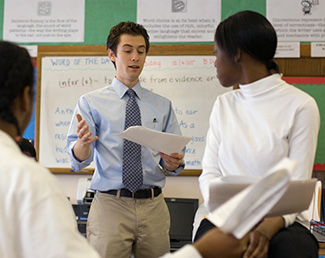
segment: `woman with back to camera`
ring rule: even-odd
[[[210,118],[210,125],[207,135],[205,151],[202,163],[203,172],[199,179],[201,191],[207,207],[209,196],[209,184],[213,181],[228,175],[247,175],[259,177],[282,159],[287,157],[298,162],[297,168],[292,176],[293,179],[307,179],[311,178],[317,143],[320,120],[318,108],[314,99],[307,94],[282,80],[278,65],[273,60],[277,45],[277,38],[275,30],[265,17],[255,12],[249,11],[242,11],[231,16],[219,24],[216,31],[214,40],[215,64],[219,81],[225,87],[230,87],[239,83],[239,88],[219,96],[215,102]],[[250,242],[243,257],[267,257],[281,258],[318,257],[318,243],[309,230],[309,222],[304,213],[264,219],[253,231],[250,236]],[[204,218],[201,223],[196,235],[195,240],[199,239],[202,234],[214,226]]]
[[[50,257],[70,258],[74,257],[85,258],[99,258],[98,254],[88,244],[86,240],[78,231],[74,212],[59,182],[48,170],[26,155],[19,149],[18,141],[21,137],[30,121],[33,111],[33,87],[34,79],[32,62],[27,50],[12,43],[0,40],[0,166],[0,226],[1,230],[0,237],[0,257],[13,258],[33,258]]]

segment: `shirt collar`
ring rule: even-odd
[[[122,99],[129,88],[117,79],[115,77],[112,82],[112,86],[120,98]],[[132,87],[132,88],[135,92],[139,99],[141,99],[142,95],[142,88],[139,80],[137,83],[137,84]]]
[[[251,96],[251,97],[266,93],[274,88],[284,84],[284,82],[281,78],[281,74],[275,74],[268,76],[261,79],[257,81],[247,84],[243,85],[239,85],[240,91],[243,94],[248,97]]]

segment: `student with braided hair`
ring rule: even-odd
[[[98,254],[88,245],[86,239],[78,232],[74,212],[59,183],[53,175],[34,160],[22,153],[17,142],[21,137],[30,121],[33,109],[33,66],[29,54],[25,49],[8,42],[0,41],[0,165],[1,169],[0,174],[0,226],[1,230],[0,239],[0,257],[16,258],[25,257],[33,258],[38,257],[74,257],[99,258]]]

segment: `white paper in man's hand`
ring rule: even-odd
[[[182,151],[182,150],[191,139],[191,137],[187,137],[179,135],[161,132],[143,127],[144,126],[131,126],[121,133],[115,134],[126,139],[134,142],[141,145],[151,148],[155,150],[169,155],[173,153],[178,153]]]

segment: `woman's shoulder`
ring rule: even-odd
[[[281,94],[283,94],[291,99],[291,100],[296,101],[300,103],[307,103],[309,102],[316,103],[314,97],[294,85],[284,82],[283,87],[281,87]]]

